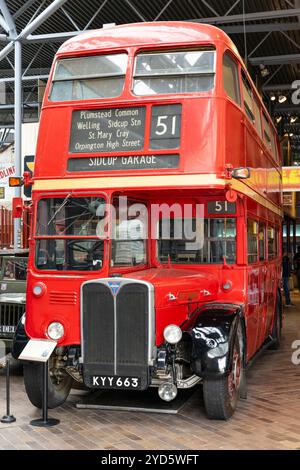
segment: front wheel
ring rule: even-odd
[[[237,406],[241,388],[244,381],[243,354],[243,339],[240,331],[238,332],[241,334],[237,334],[234,347],[232,361],[232,370],[228,375],[212,379],[205,379],[203,383],[203,392],[205,408],[208,419],[228,420],[233,414]]]
[[[48,389],[48,408],[54,408],[63,404],[69,395],[73,380],[68,374],[61,369],[58,374],[57,372],[53,373],[52,362],[50,357],[49,364]],[[31,363],[24,363],[24,382],[27,395],[31,403],[38,408],[42,408],[43,386],[43,364]]]

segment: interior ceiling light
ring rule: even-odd
[[[298,117],[299,116],[291,116],[290,119],[290,123],[295,123],[297,121]]]
[[[294,134],[293,133],[289,133],[289,136],[292,137],[293,137]]]
[[[279,124],[281,122],[282,118],[282,116],[277,116],[276,119],[276,123]]]
[[[260,67],[261,76],[264,77],[268,76],[270,73],[266,66],[264,64],[260,64],[259,68]]]
[[[288,98],[284,95],[280,95],[278,99],[279,104],[280,103],[284,103],[287,99]]]
[[[270,97],[271,101],[275,101],[276,99],[276,97],[273,93]]]

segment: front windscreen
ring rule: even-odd
[[[133,90],[136,95],[173,94],[178,93],[186,93],[205,92],[209,91],[214,87],[215,71],[215,50],[199,50],[197,51],[179,51],[155,53],[149,53],[139,54],[136,56],[134,73]]]
[[[127,54],[121,54],[115,54],[64,59],[58,61],[55,69],[49,100],[54,101],[84,100],[91,99],[119,97],[122,92],[124,84],[127,65]]]
[[[101,269],[103,262],[104,242],[101,238],[103,235],[103,222],[105,219],[105,200],[101,197],[73,197],[67,196],[64,198],[46,198],[39,201],[37,210],[36,231],[36,265],[38,269],[53,270],[97,270]]]

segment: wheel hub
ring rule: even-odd
[[[239,388],[240,383],[241,369],[241,360],[240,355],[235,348],[233,356],[233,361],[232,370],[228,378],[228,390],[230,398],[232,399]]]

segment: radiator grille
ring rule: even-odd
[[[107,284],[96,282],[84,284],[82,292],[82,343],[85,383],[90,386],[89,376],[94,375],[137,376],[142,377],[142,384],[146,389],[148,377],[148,361],[149,313],[148,309],[149,299],[148,286],[142,283],[130,282],[124,283],[114,295]]]
[[[8,304],[2,303],[4,304],[0,304],[0,337],[12,338],[16,329],[18,323],[24,313],[25,309],[25,305],[21,304]]]
[[[148,311],[148,290],[146,286],[142,284],[126,284],[121,289],[116,299],[117,321],[117,360],[118,368],[125,370],[125,365],[141,365],[147,363]]]

